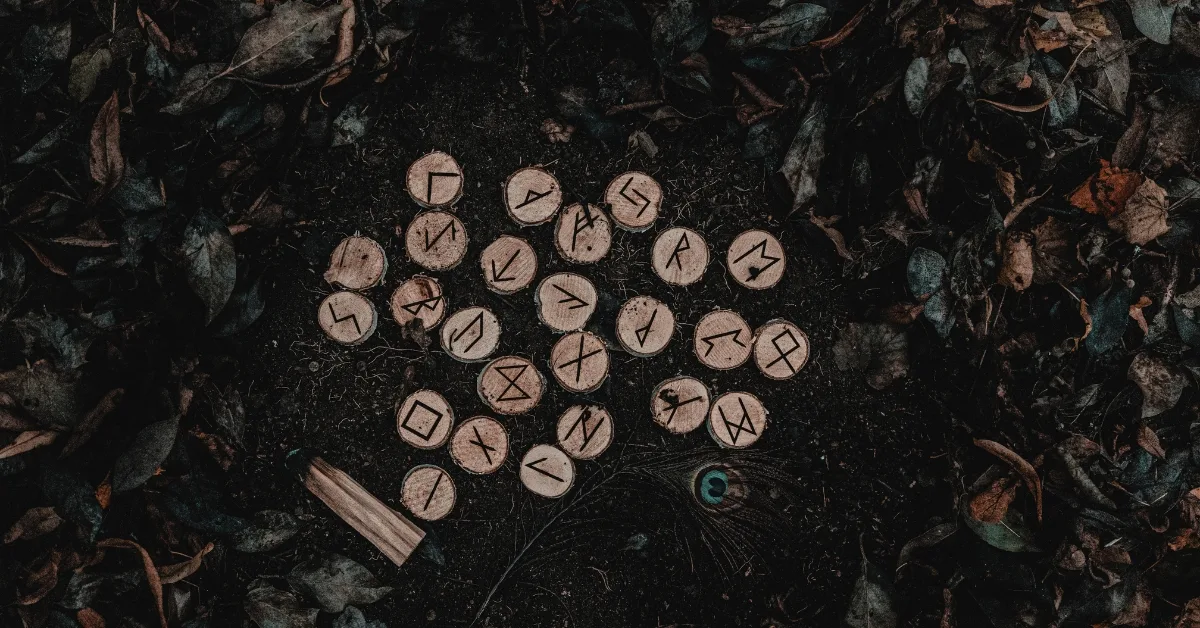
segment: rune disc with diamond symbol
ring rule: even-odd
[[[551,348],[550,365],[555,379],[567,390],[578,393],[586,393],[594,391],[599,388],[608,374],[609,366],[609,357],[607,349],[603,341],[593,333],[585,331],[577,331],[565,335]]]
[[[717,397],[714,401],[710,410],[707,425],[711,437],[722,447],[739,449],[748,447],[760,438],[767,424],[767,411],[759,399],[753,395],[743,392],[730,392]]]
[[[448,438],[454,423],[453,410],[442,395],[432,390],[422,389],[411,394],[401,403],[396,412],[397,432],[401,439],[415,447],[423,449],[435,449],[445,443]]]
[[[515,415],[528,413],[540,402],[545,390],[545,379],[530,360],[520,356],[502,356],[488,363],[483,369],[477,379],[477,392],[482,401],[496,413],[506,415]]]
[[[764,375],[774,380],[785,380],[791,378],[803,368],[809,358],[809,343],[807,335],[793,323],[782,319],[775,319],[763,325],[756,331],[753,352],[755,364]]]

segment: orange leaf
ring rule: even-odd
[[[1101,160],[1101,170],[1078,187],[1069,198],[1071,204],[1087,212],[1109,218],[1124,209],[1126,203],[1145,179],[1144,175],[1135,171],[1110,166],[1109,162]]]
[[[111,482],[111,472],[97,488],[95,492],[95,496],[102,510],[107,510],[108,507],[111,500],[112,491]]]
[[[89,607],[78,610],[76,620],[85,628],[105,628],[106,624],[102,616],[97,612]]]
[[[0,459],[12,457],[52,443],[58,438],[59,432],[51,430],[29,430],[19,434],[13,442],[0,449]]]
[[[1027,487],[1033,495],[1035,500],[1038,521],[1042,521],[1042,488],[1040,479],[1035,468],[1021,456],[1007,447],[997,442],[983,439],[975,439],[974,444],[1007,463],[1021,475]]]
[[[972,498],[969,503],[969,512],[971,517],[978,521],[986,523],[998,523],[1003,520],[1007,513],[1010,505],[1016,495],[1016,485],[1010,477],[1001,477],[994,482],[982,492]]]

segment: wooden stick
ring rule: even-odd
[[[298,475],[304,486],[398,566],[402,566],[425,535],[419,527],[375,497],[346,473],[330,465],[321,458],[301,450],[295,450],[287,456],[287,466]]]

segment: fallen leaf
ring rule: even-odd
[[[850,628],[895,628],[898,622],[898,618],[891,595],[885,587],[886,579],[880,571],[864,557],[861,562],[861,573],[852,590],[849,606],[843,620],[844,625]]]
[[[1170,228],[1167,221],[1167,210],[1168,206],[1165,189],[1147,177],[1128,199],[1123,208],[1109,218],[1108,223],[1109,228],[1125,237],[1132,244],[1143,245],[1168,232]]]
[[[969,500],[963,500],[963,507],[964,521],[969,529],[985,542],[999,550],[1010,552],[1036,552],[1040,550],[1033,540],[1033,535],[1026,525],[1018,509],[1008,508],[1002,520],[994,523],[980,520],[970,515],[970,504]]]
[[[540,130],[552,144],[563,143],[569,142],[574,131],[575,127],[571,125],[565,125],[553,119],[545,119],[541,125]]]
[[[347,604],[369,604],[377,601],[392,591],[392,587],[382,586],[371,572],[358,563],[344,556],[333,553],[326,553],[297,565],[287,576],[287,580],[292,589],[314,599],[325,612],[340,613]]]
[[[1097,40],[1090,50],[1085,50],[1080,56],[1081,64],[1091,68],[1097,77],[1097,86],[1093,91],[1100,101],[1122,116],[1126,110],[1126,102],[1130,85],[1131,74],[1129,57],[1125,49],[1125,43],[1118,21],[1108,10],[1104,10],[1105,27],[1110,34]]]
[[[298,533],[300,529],[299,523],[294,516],[286,512],[274,510],[265,510],[256,513],[250,525],[235,534],[232,540],[237,551],[248,553],[259,553],[271,551],[285,543]]]
[[[182,115],[194,112],[220,102],[232,92],[233,81],[221,78],[226,66],[222,63],[202,63],[188,69],[183,76],[172,100],[160,110],[164,113],[175,115]]]
[[[954,325],[954,314],[951,308],[947,272],[947,263],[940,253],[921,247],[916,247],[911,254],[907,266],[908,287],[913,296],[923,301],[923,315],[934,327],[942,338],[947,338]]]
[[[1149,326],[1144,315],[1144,309],[1154,303],[1149,297],[1144,295],[1139,298],[1138,302],[1130,305],[1129,314],[1130,318],[1136,322],[1144,334],[1149,333]]]
[[[344,11],[339,20],[337,45],[332,62],[334,65],[349,60],[354,50],[354,31],[357,13],[355,7],[354,0],[340,0]],[[322,89],[341,83],[350,75],[352,71],[350,67],[343,67],[328,76],[323,84]]]
[[[70,51],[72,35],[72,30],[70,20],[43,25],[34,23],[25,33],[15,54],[11,66],[13,74],[19,79],[22,94],[29,94],[39,91],[54,75],[55,68],[65,61]]]
[[[887,323],[850,323],[841,332],[833,349],[836,367],[840,370],[865,370],[867,384],[878,391],[884,388],[908,374],[908,338],[903,329]]]
[[[1160,358],[1147,352],[1143,352],[1134,357],[1127,374],[1129,380],[1136,384],[1141,391],[1143,396],[1141,416],[1147,418],[1159,415],[1175,407],[1188,383],[1187,377]]]
[[[974,444],[987,452],[1009,464],[1022,478],[1027,488],[1034,497],[1038,521],[1042,521],[1042,486],[1040,478],[1035,468],[1021,456],[1007,447],[995,441],[983,439],[975,439]]]
[[[1165,4],[1160,0],[1128,0],[1131,10],[1134,24],[1139,31],[1153,42],[1164,45],[1169,45],[1171,38],[1172,23],[1175,11],[1176,3]]]
[[[942,542],[957,532],[959,526],[957,521],[951,521],[937,525],[905,543],[898,554],[896,570],[899,574],[901,568],[912,560],[913,554],[919,549],[929,548]]]
[[[204,303],[206,311],[205,323],[212,322],[228,301],[236,285],[236,255],[232,238],[226,226],[206,211],[199,211],[184,229],[183,252],[185,256],[188,283]]]
[[[1071,204],[1087,212],[1109,218],[1123,210],[1127,202],[1144,182],[1145,178],[1141,173],[1127,169],[1110,166],[1108,162],[1101,160],[1101,170],[1082,184],[1069,196]]]
[[[0,449],[0,459],[15,456],[52,443],[58,438],[60,432],[49,430],[31,430],[20,433],[11,443]]]
[[[818,179],[825,152],[824,145],[828,112],[824,98],[816,98],[809,107],[779,169],[794,196],[792,207],[793,212],[806,208],[818,195]]]
[[[814,40],[829,24],[828,9],[818,4],[799,2],[787,5],[778,13],[758,23],[741,29],[729,39],[728,46],[731,50],[742,51],[758,47],[776,50],[786,50],[802,46]]]
[[[1157,458],[1162,459],[1166,459],[1166,453],[1162,446],[1156,433],[1150,428],[1144,424],[1139,426],[1136,441],[1139,447]]]
[[[55,464],[43,464],[39,476],[39,487],[42,493],[61,516],[79,525],[87,539],[94,538],[99,529],[103,516],[103,512],[96,500],[94,488],[86,479],[74,472]]]
[[[214,546],[212,543],[208,543],[189,560],[175,564],[158,567],[158,572],[160,580],[162,584],[173,584],[191,576],[201,567],[204,556],[213,550]]]
[[[107,510],[111,501],[112,492],[111,477],[111,472],[96,488],[94,494],[96,502],[102,510]]]
[[[1089,325],[1089,332],[1083,342],[1092,355],[1101,355],[1115,348],[1122,340],[1129,320],[1128,309],[1132,300],[1130,290],[1123,281],[1118,281],[1098,297],[1086,309],[1086,319]]]
[[[84,608],[77,611],[76,616],[76,620],[81,624],[82,628],[105,628],[106,624],[102,616],[96,611],[90,608]]]
[[[89,157],[89,170],[92,180],[101,186],[92,195],[93,201],[103,197],[120,183],[124,176],[125,163],[120,144],[119,102],[115,91],[99,110],[91,131]]]
[[[1004,246],[1004,255],[998,278],[1000,284],[1009,287],[1018,292],[1022,292],[1032,284],[1034,273],[1034,261],[1032,239],[1030,235],[1017,232],[1011,232],[1006,235]]]
[[[353,606],[347,606],[345,611],[335,619],[332,628],[386,628],[385,624],[379,620],[367,620],[361,610]]]
[[[58,582],[59,563],[63,557],[58,550],[53,550],[40,564],[37,568],[30,569],[21,588],[24,592],[17,597],[17,604],[24,606],[36,604],[56,587]]]
[[[108,392],[80,421],[74,429],[60,453],[59,457],[63,458],[72,454],[89,441],[105,417],[114,410],[124,397],[124,389],[116,388]]]
[[[332,123],[332,139],[331,146],[335,147],[354,144],[364,137],[370,129],[374,126],[379,109],[368,91],[354,97],[338,115]]]
[[[809,217],[809,221],[822,231],[829,239],[833,245],[839,256],[848,261],[853,261],[856,259],[846,246],[845,238],[840,231],[835,228],[836,223],[840,220],[841,216],[820,216],[816,215],[810,211]]]
[[[162,628],[169,628],[163,606],[163,597],[162,584],[159,578],[158,572],[148,552],[139,544],[131,540],[116,538],[109,538],[97,541],[97,547],[104,548],[116,548],[131,549],[137,551],[141,558],[146,579],[156,604],[156,608]]]
[[[320,9],[300,0],[289,0],[276,6],[269,17],[259,21],[246,30],[231,61],[222,74],[255,79],[260,79],[278,71],[294,68],[311,59],[334,34],[335,28],[346,9],[343,4],[332,4]]]
[[[177,434],[179,421],[177,416],[147,425],[135,436],[128,449],[117,458],[113,469],[112,488],[114,492],[119,493],[139,487],[151,478],[173,448]]]
[[[1016,495],[1016,484],[1010,477],[1002,477],[995,480],[981,492],[971,497],[967,506],[970,517],[977,521],[985,523],[998,523],[1004,520]]]
[[[303,608],[299,597],[292,593],[279,590],[261,578],[251,583],[244,602],[244,607],[251,620],[261,628],[315,628],[319,610],[314,608]]]
[[[55,530],[63,521],[51,506],[43,506],[29,509],[12,525],[5,535],[3,541],[6,545],[20,539],[33,540]]]

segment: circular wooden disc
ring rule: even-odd
[[[462,469],[475,474],[490,474],[499,469],[506,458],[509,447],[508,435],[503,425],[494,419],[484,416],[477,416],[468,419],[459,425],[452,436],[449,448],[451,457]]]
[[[630,171],[622,174],[613,179],[605,190],[605,201],[610,207],[613,219],[620,228],[631,231],[643,231],[649,228],[657,218],[663,197],[662,189],[658,182],[643,172]]]
[[[711,396],[707,386],[698,379],[685,376],[679,376],[661,382],[652,392],[651,403],[652,416],[656,422],[674,434],[683,434],[691,432],[704,423],[710,408]]]
[[[572,457],[582,460],[591,460],[602,454],[609,446],[613,439],[614,428],[612,418],[606,409],[598,405],[573,405],[560,416],[556,430],[559,447]]]
[[[701,363],[713,369],[722,370],[733,369],[745,363],[751,354],[753,337],[750,328],[741,316],[730,310],[717,309],[702,317],[695,327],[693,341],[695,354]]]
[[[485,283],[491,291],[501,294],[513,294],[528,287],[536,275],[537,269],[537,260],[535,252],[526,240],[505,234],[486,247],[480,257],[481,266]]]
[[[584,327],[597,307],[598,295],[594,285],[585,277],[572,273],[557,273],[545,278],[540,282],[535,292],[535,300],[539,317],[543,324],[558,332],[565,332],[578,330]]]
[[[789,379],[805,366],[809,356],[809,342],[805,333],[793,323],[782,319],[774,319],[761,326],[755,333],[755,339],[753,345],[753,353],[755,364],[764,375],[772,379],[781,380]]]
[[[439,151],[435,151],[419,158],[411,164],[407,172],[406,185],[410,197],[421,206],[429,208],[442,207],[452,204],[461,197],[463,186],[463,172],[457,161],[450,155]]]
[[[405,236],[405,244],[408,257],[414,262],[427,269],[434,271],[448,270],[458,265],[465,256],[469,239],[462,223],[455,215],[441,211],[429,211],[418,214],[411,223]]]
[[[522,482],[529,490],[544,497],[557,498],[567,493],[573,484],[575,473],[574,463],[568,456],[555,446],[546,444],[539,444],[531,448],[522,459],[519,475]]]
[[[710,435],[721,447],[741,449],[750,446],[759,439],[766,426],[768,412],[756,396],[743,392],[730,392],[721,395],[714,400],[709,415],[707,424]]]
[[[665,282],[672,285],[683,286],[692,284],[702,279],[709,261],[709,249],[706,241],[698,232],[684,227],[674,227],[661,232],[655,239],[652,250],[652,269]]]
[[[488,309],[477,305],[456,311],[449,317],[440,332],[440,339],[443,350],[456,360],[467,362],[480,361],[490,356],[499,346],[501,330],[497,317]]]
[[[422,449],[435,449],[444,444],[448,438],[454,423],[453,410],[442,395],[429,389],[422,389],[414,392],[404,399],[396,411],[397,431],[402,440],[415,447]]]
[[[417,275],[403,282],[393,293],[390,300],[391,309],[394,320],[401,326],[405,326],[415,319],[420,320],[424,330],[431,330],[439,324],[445,315],[447,304],[439,282],[435,279],[421,275]]]
[[[653,297],[645,296],[636,296],[625,302],[620,309],[616,318],[616,336],[622,347],[628,352],[639,357],[648,357],[658,354],[666,348],[675,332],[676,320],[672,311],[664,304]]]
[[[495,412],[505,415],[515,415],[527,413],[537,406],[545,391],[545,378],[529,359],[519,356],[502,356],[488,363],[483,369],[477,379],[477,391],[480,398]]]
[[[387,270],[386,254],[381,246],[371,238],[356,235],[344,239],[335,247],[330,259],[330,265],[323,278],[332,285],[349,290],[361,290],[375,287],[381,283]]]
[[[561,386],[570,391],[578,393],[587,393],[598,389],[608,375],[609,365],[608,351],[603,341],[593,333],[585,331],[575,331],[567,334],[560,338],[551,349],[550,362],[552,373]]]
[[[377,323],[377,315],[374,306],[366,297],[354,292],[342,291],[328,295],[319,305],[317,316],[319,327],[334,341],[348,345],[354,345],[364,342],[374,333]]]
[[[451,512],[456,502],[456,488],[450,475],[442,468],[432,465],[418,465],[409,470],[403,479],[401,500],[405,507],[415,516],[424,520],[433,521],[441,519]]]
[[[529,226],[542,224],[550,220],[559,209],[562,202],[562,191],[558,181],[552,174],[540,167],[535,166],[520,169],[509,177],[504,186],[504,193],[506,208],[513,220],[522,225]]]
[[[576,264],[590,264],[598,261],[608,254],[612,241],[612,224],[608,216],[599,208],[593,205],[576,203],[566,207],[560,215],[555,228],[555,239],[556,247],[563,258]]]
[[[779,240],[769,233],[759,230],[749,230],[738,235],[730,246],[727,255],[727,265],[730,273],[737,283],[745,287],[758,290],[770,288],[778,284],[784,273],[786,265],[786,256]]]

